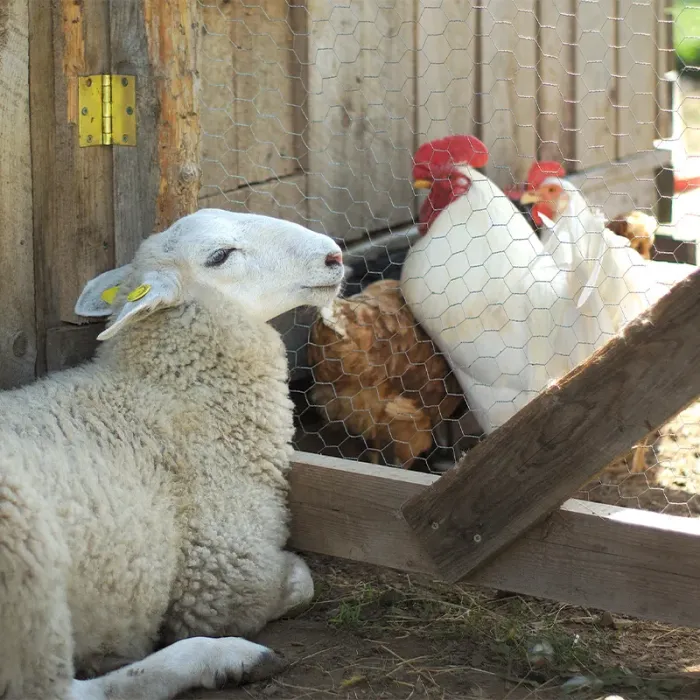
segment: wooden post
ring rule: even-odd
[[[0,294],[2,309],[0,316],[0,388],[8,388],[33,380],[35,371],[36,347],[33,253],[32,181],[29,118],[29,73],[28,0],[11,0],[0,5],[0,87],[3,97],[0,101],[0,181],[2,188],[0,199]]]
[[[34,190],[34,230],[39,374],[90,358],[102,324],[75,316],[73,309],[78,295],[89,278],[131,259],[141,240],[155,231],[163,229],[181,216],[196,210],[199,190],[199,126],[196,101],[195,64],[198,0],[93,0],[82,4],[69,0],[33,0],[28,4],[30,19],[31,164]],[[137,76],[137,146],[79,147],[77,130],[78,76],[99,73],[123,73]],[[27,120],[7,118],[7,125]]]
[[[465,456],[458,466],[403,506],[402,513],[446,580],[454,582],[472,573],[480,566],[489,561],[559,506],[568,496],[651,431],[681,411],[700,394],[700,270],[671,289],[658,303],[631,323],[625,330],[551,388],[545,391]]]
[[[195,91],[196,58],[195,54],[198,11],[198,0],[143,0],[143,18],[151,69],[155,81],[158,116],[156,131],[159,179],[156,204],[155,232],[163,230],[180,217],[196,211],[201,175],[199,160],[199,122]]]

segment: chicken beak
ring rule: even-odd
[[[422,179],[418,179],[420,180],[416,180],[413,184],[414,189],[430,189],[432,185],[432,183],[428,180]]]
[[[520,199],[520,203],[524,205],[531,204],[535,204],[539,202],[539,197],[536,192],[526,192],[521,195]]]

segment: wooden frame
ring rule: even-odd
[[[466,455],[457,467],[403,506],[403,514],[447,581],[456,581],[468,575],[504,550],[526,531],[546,517],[572,493],[660,425],[676,415],[700,395],[700,373],[687,370],[700,363],[700,269],[677,284],[653,306],[626,326],[623,333],[615,337],[553,386],[543,392]]]
[[[467,579],[468,583],[685,626],[700,626],[700,608],[694,602],[700,579],[700,520],[573,500],[568,500],[542,524],[525,533],[515,544]],[[295,453],[291,475],[292,546],[298,549],[401,570],[438,576],[437,569],[401,515],[403,503],[420,496],[442,479],[436,476],[299,452]]]

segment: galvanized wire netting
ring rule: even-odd
[[[318,318],[307,310],[279,320],[290,355],[292,394],[297,405],[298,449],[407,468],[443,470],[538,391],[589,354],[634,315],[634,281],[604,253],[627,237],[661,281],[682,277],[685,263],[695,263],[694,244],[675,240],[668,213],[670,153],[657,147],[671,131],[671,24],[664,0],[483,0],[475,5],[459,0],[200,0],[199,84],[202,130],[202,205],[280,216],[333,236],[345,246],[348,278],[342,302]],[[681,514],[696,513],[695,487],[700,481],[700,416],[693,406],[632,455],[583,489],[581,496]],[[415,189],[414,159],[421,145],[449,135],[475,135],[487,146],[489,160],[474,167],[496,185],[493,203],[451,206],[485,184],[464,191],[444,167],[459,165],[460,147],[436,146],[441,168],[426,171],[433,194],[449,180],[446,213],[428,221],[424,192]],[[595,223],[566,241],[535,216],[521,194],[538,189],[532,178],[534,161],[554,161],[590,207],[601,208],[600,220],[574,211],[575,221]],[[446,240],[447,251],[433,249],[413,286],[403,262],[430,238]],[[543,255],[555,269],[550,280],[542,276]],[[421,283],[432,297],[429,306],[419,300]],[[662,226],[640,216],[639,212],[655,216]],[[431,223],[425,236],[419,233],[420,223]],[[618,291],[626,283],[630,298]]]

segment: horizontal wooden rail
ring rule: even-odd
[[[403,514],[445,580],[453,582],[471,574],[500,553],[526,531],[547,516],[581,486],[652,431],[679,412],[700,395],[700,269],[676,285],[653,306],[558,383],[540,394],[507,422],[465,455],[456,468],[445,474],[429,488],[411,498],[402,508]]]
[[[543,524],[530,530],[493,562],[486,565],[470,578],[469,583],[680,625],[700,627],[700,605],[696,603],[700,584],[700,524],[699,520],[573,500],[569,500]],[[292,546],[298,549],[411,572],[437,575],[436,568],[401,515],[401,505],[408,499],[421,494],[438,479],[434,476],[305,453],[296,452],[291,476]]]

